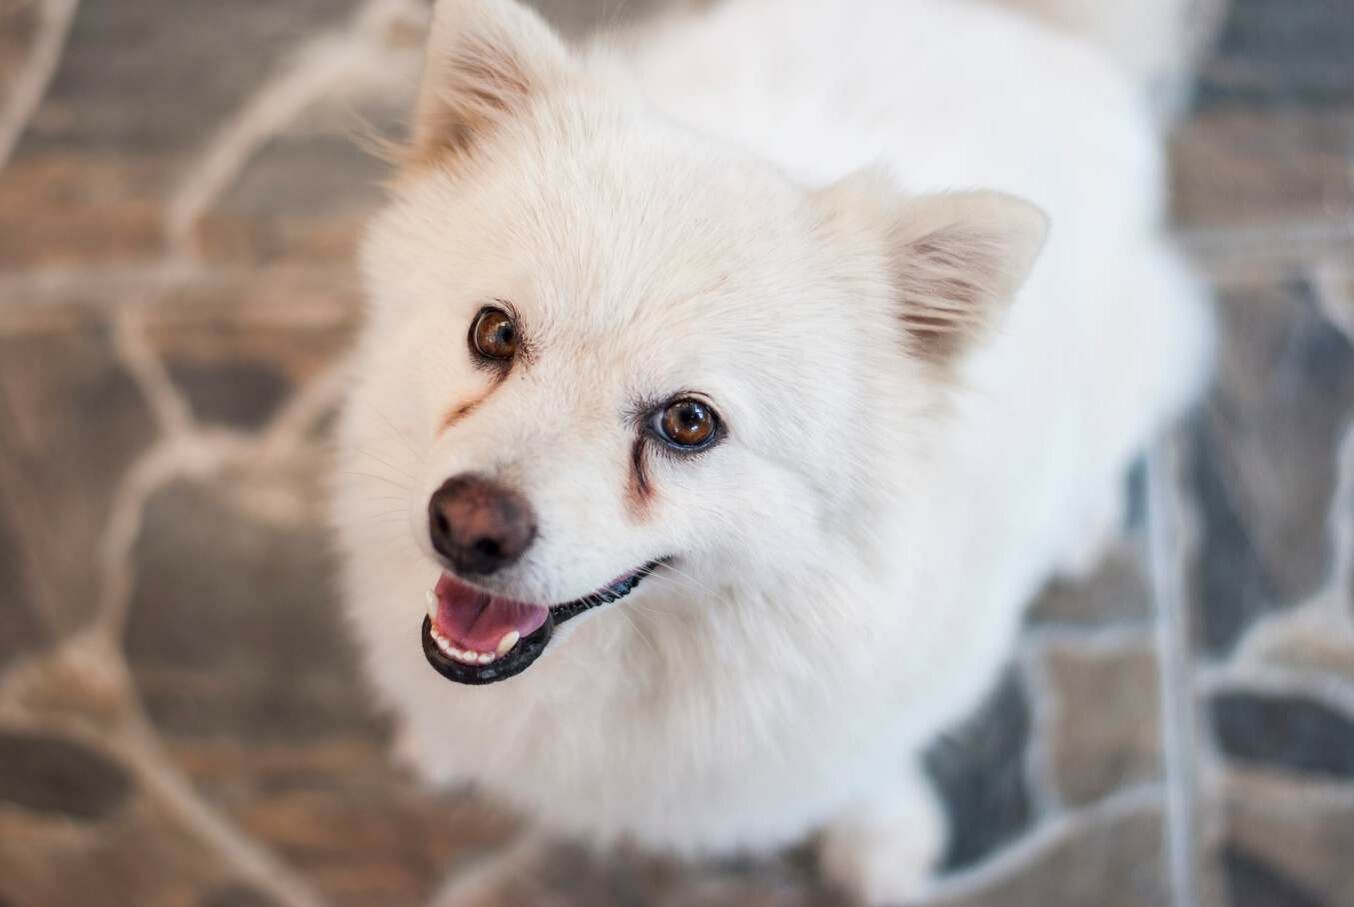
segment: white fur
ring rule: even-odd
[[[1210,359],[1205,295],[1160,235],[1162,179],[1158,143],[1136,87],[1090,46],[998,10],[955,0],[732,0],[641,37],[570,53],[530,14],[501,0],[441,0],[420,118],[423,163],[404,174],[365,244],[370,310],[341,432],[343,461],[334,491],[348,608],[377,688],[402,719],[402,751],[436,782],[476,782],[555,830],[603,845],[621,838],[684,853],[772,849],[825,827],[824,869],[866,902],[891,904],[917,895],[946,838],[940,813],[916,766],[921,747],[977,704],[1007,658],[1025,604],[1055,569],[1082,569],[1116,512],[1125,466],[1197,390]],[[439,575],[426,540],[427,497],[446,477],[469,469],[489,473],[521,491],[536,509],[541,533],[519,566],[491,579],[493,591],[547,603],[579,597],[657,556],[677,556],[630,597],[563,626],[542,658],[518,677],[486,688],[454,685],[428,667],[417,642],[425,591]],[[992,225],[991,260],[958,254],[982,292],[958,327],[962,348],[939,365],[919,353],[902,331],[898,285],[925,277],[910,236],[947,217],[969,232]],[[725,442],[695,460],[649,455],[654,504],[640,517],[626,504],[635,404],[683,390],[706,392],[730,429]],[[476,310],[492,298],[518,309],[532,356],[495,389],[470,362],[465,335]],[[928,195],[976,188],[1020,195],[1047,213],[1052,231],[1022,290],[1009,299],[1043,238],[1042,219],[1005,195]],[[471,99],[466,146],[437,156],[437,116],[455,117]],[[439,435],[443,414],[482,396],[475,410]],[[529,77],[521,86],[498,75],[516,56]],[[493,66],[461,66],[470,46]]]

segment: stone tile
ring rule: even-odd
[[[1055,905],[1095,905],[1099,907],[1158,907],[1169,903],[1165,869],[1162,862],[1162,819],[1155,809],[1092,822],[1068,835],[1065,839],[1026,868],[988,889],[970,896],[938,902],[937,907],[1051,907]]]
[[[1310,775],[1354,779],[1354,719],[1321,702],[1296,696],[1275,695],[1230,691],[1214,696],[1208,707],[1220,750],[1232,758],[1271,770]]]
[[[1199,103],[1201,107],[1277,105],[1332,105],[1354,103],[1354,20],[1346,0],[1287,0],[1279,4],[1268,0],[1233,0],[1216,52],[1200,74]]]
[[[1322,902],[1284,874],[1255,857],[1239,849],[1227,847],[1222,854],[1223,871],[1230,907],[1323,907]]]
[[[278,259],[344,261],[353,257],[360,230],[383,199],[382,183],[390,174],[391,166],[363,147],[363,135],[401,136],[411,100],[397,104],[369,102],[359,108],[343,100],[319,104],[263,147],[199,224],[197,240],[208,260],[270,262]]]
[[[577,847],[559,844],[525,865],[513,865],[458,901],[456,907],[503,907],[507,905],[530,907],[637,907],[644,904],[654,907],[848,907],[842,897],[821,887],[806,868],[780,858],[715,861],[679,862],[625,850],[605,855],[591,854]]]
[[[1122,542],[1113,548],[1092,576],[1083,581],[1054,580],[1032,607],[1028,619],[1031,626],[1072,627],[1090,628],[1120,624],[1141,624],[1151,619],[1151,604],[1144,564],[1139,548],[1133,542]]]
[[[215,130],[273,72],[288,51],[348,16],[354,0],[246,0],[225,4],[202,0],[144,0],[131,5],[114,0],[87,0],[79,5],[60,66],[9,167],[0,174],[0,263],[77,262],[151,256],[162,250],[163,204],[176,181]]]
[[[0,103],[7,99],[15,80],[28,57],[28,52],[37,28],[40,13],[37,0],[8,0],[0,9]]]
[[[216,856],[166,811],[143,797],[129,801],[117,814],[92,827],[63,818],[46,818],[0,806],[0,902],[47,907],[177,907],[197,902],[200,893],[224,882],[229,875]]]
[[[97,549],[117,486],[131,462],[153,441],[156,426],[134,381],[115,357],[109,326],[98,314],[82,306],[53,306],[42,325],[27,333],[0,333],[0,424],[5,440],[0,446],[0,510],[19,545],[7,558],[22,565],[23,595],[39,623],[6,608],[2,620],[57,635],[67,633],[85,619],[98,592]]]
[[[1031,827],[1034,820],[1033,799],[1026,780],[1025,761],[1031,737],[1031,716],[1027,693],[1017,672],[1011,670],[976,715],[929,747],[925,760],[927,770],[938,786],[952,820],[952,838],[944,863],[947,870],[959,869],[978,862]]]
[[[171,748],[175,759],[208,800],[224,810],[235,823],[305,876],[332,905],[421,904],[452,868],[504,844],[517,829],[517,821],[462,791],[431,793],[392,769],[381,741],[354,736],[319,740],[247,744],[223,738],[180,741]]]
[[[0,671],[15,657],[39,646],[47,635],[28,586],[21,552],[19,528],[12,525],[4,510],[0,508]]]
[[[1348,156],[1354,141],[1354,113],[1283,111],[1268,113],[1229,110],[1206,113],[1182,123],[1171,139],[1173,212],[1176,223],[1188,228],[1242,227],[1250,229],[1298,224],[1324,223],[1338,229],[1354,210],[1354,190],[1348,177]]]
[[[350,343],[355,323],[358,288],[349,268],[326,271],[297,271],[262,274],[185,286],[147,311],[146,333],[151,346],[159,353],[174,383],[183,392],[195,416],[201,421],[226,424],[240,428],[258,428],[267,422],[295,389],[337,361]]]
[[[124,804],[132,790],[132,783],[126,771],[113,759],[74,741],[57,737],[0,730],[0,803],[14,804],[29,810],[80,820],[98,820],[113,814]]]
[[[1318,313],[1304,283],[1229,293],[1220,309],[1222,346],[1217,383],[1193,427],[1192,479],[1202,522],[1201,549],[1194,573],[1195,634],[1198,644],[1210,653],[1226,652],[1257,616],[1295,604],[1321,586],[1331,562],[1325,522],[1336,484],[1336,452],[1341,430],[1354,410],[1354,350],[1347,339]]]
[[[1354,866],[1348,858],[1354,851],[1354,802],[1347,796],[1324,796],[1318,793],[1304,795],[1291,784],[1271,784],[1247,779],[1229,782],[1224,794],[1224,832],[1215,857],[1221,865],[1233,907],[1304,907],[1309,904],[1321,907],[1344,907],[1354,891]]]
[[[1049,746],[1057,785],[1065,802],[1080,806],[1101,798],[1122,787],[1151,780],[1159,775],[1160,733],[1157,665],[1153,650],[1143,647],[1102,653],[1069,649],[1050,651],[1046,657],[1046,669],[1052,689],[1053,737]]]
[[[583,35],[597,29],[642,19],[664,8],[676,5],[675,0],[616,0],[600,3],[595,0],[526,0],[528,6],[535,7],[548,21],[569,35]]]
[[[275,901],[247,885],[236,883],[229,883],[206,893],[200,902],[201,907],[276,907]]]
[[[150,714],[165,733],[188,738],[222,736],[251,741],[306,740],[342,734],[372,733],[380,726],[366,699],[352,642],[343,633],[343,618],[334,584],[315,463],[298,463],[286,474],[223,477],[208,486],[177,482],[154,496],[148,504],[135,556],[137,573],[126,632],[128,658]]]

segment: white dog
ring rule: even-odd
[[[1119,521],[1121,476],[1152,434],[1191,400],[1208,368],[1210,327],[1204,292],[1160,236],[1162,164],[1141,81],[1092,44],[1006,10],[963,0],[728,0],[641,34],[570,51],[534,14],[508,0],[440,0],[410,149],[386,209],[371,226],[363,253],[370,303],[341,431],[342,461],[334,497],[348,606],[375,685],[403,720],[403,748],[434,781],[480,784],[553,830],[602,845],[622,839],[682,854],[773,849],[821,830],[824,871],[867,904],[919,897],[946,841],[945,822],[918,762],[923,746],[980,702],[1009,653],[1023,607],[1053,571],[1087,569]]]

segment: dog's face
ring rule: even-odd
[[[451,680],[482,684],[519,674],[543,652],[556,625],[628,595],[647,576],[696,608],[725,586],[765,588],[869,538],[871,513],[895,502],[881,477],[883,458],[910,456],[954,362],[999,302],[1013,294],[1043,240],[1042,215],[1022,201],[981,193],[912,200],[895,199],[878,177],[858,177],[822,190],[797,186],[769,165],[664,121],[599,72],[603,64],[575,59],[535,16],[511,4],[446,0],[438,7],[410,161],[369,234],[364,257],[371,303],[354,392],[346,413],[336,513],[352,570],[415,572],[429,589],[425,602],[375,602],[395,619],[424,620],[424,650],[431,664]]]

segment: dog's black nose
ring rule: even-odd
[[[530,545],[536,534],[535,518],[530,506],[522,495],[483,476],[469,473],[450,478],[432,495],[429,506],[430,534],[433,549],[447,559],[455,570],[466,574],[487,575],[516,562]]]

